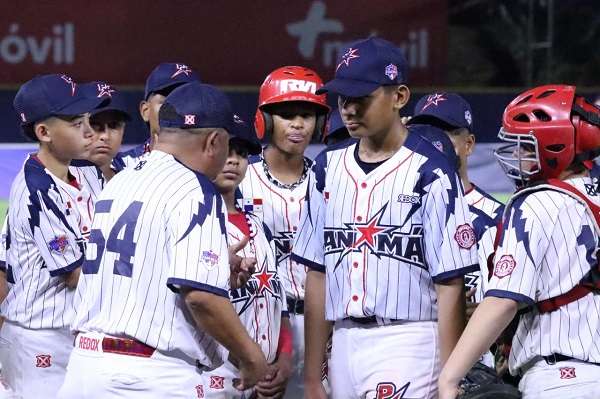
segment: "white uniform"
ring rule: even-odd
[[[52,175],[35,156],[29,156],[13,183],[9,199],[8,236],[6,259],[8,280],[14,282],[0,309],[6,319],[0,334],[3,344],[0,348],[0,356],[3,366],[3,377],[16,393],[25,397],[53,397],[62,383],[69,354],[72,348],[72,340],[68,328],[74,316],[74,291],[67,287],[62,277],[82,265],[84,257],[84,245],[90,230],[93,207],[91,196],[85,187],[75,180],[69,184]]]
[[[245,210],[253,212],[260,217],[272,233],[280,278],[289,303],[288,308],[293,334],[294,358],[293,356],[294,372],[288,383],[286,398],[292,399],[303,396],[304,332],[304,297],[306,274],[306,267],[292,260],[290,256],[294,236],[299,224],[300,213],[304,204],[307,186],[306,176],[302,177],[297,185],[287,186],[279,182],[269,173],[262,156],[249,157],[249,166],[245,177],[239,187],[242,193],[243,199],[240,204]],[[312,161],[305,157],[305,170],[307,175]]]
[[[69,169],[70,173],[79,181],[80,181],[86,186],[92,197],[94,204],[107,182],[103,175],[102,171],[95,165],[91,162],[83,160],[75,160],[70,163]]]
[[[221,366],[225,350],[210,336],[197,328],[179,292],[184,286],[228,297],[229,271],[225,213],[222,198],[213,185],[205,176],[186,167],[170,155],[160,151],[153,151],[145,163],[118,173],[107,185],[98,200],[93,228],[78,288],[81,299],[72,329],[79,333],[70,359],[65,383],[59,394],[60,398],[103,398],[120,397],[126,393],[131,397],[195,397],[203,388],[201,370]]]
[[[293,249],[293,259],[326,274],[326,319],[335,322],[329,378],[334,398],[384,397],[404,391],[406,397],[430,398],[437,395],[437,377],[439,370],[437,328],[437,304],[434,283],[458,277],[478,268],[475,238],[458,178],[445,157],[431,144],[418,135],[409,134],[403,146],[389,159],[367,173],[363,170],[368,166],[358,159],[358,143],[350,141],[328,149],[317,157],[310,178],[307,199]]]
[[[252,238],[247,245],[238,255],[245,257],[255,257],[257,261],[256,271],[244,287],[229,291],[230,298],[242,322],[252,339],[260,345],[269,364],[276,360],[281,322],[281,317],[287,317],[287,309],[284,292],[278,275],[278,269],[275,259],[271,233],[255,215],[248,214],[248,220],[243,214],[230,215],[227,229],[230,245],[238,242],[249,233]],[[233,379],[240,379],[239,371],[229,361],[222,366],[205,374],[205,394],[207,399],[228,398],[247,398],[251,397],[253,390],[251,389],[243,393],[233,387]]]
[[[128,167],[133,166],[137,166],[141,160],[143,160],[147,157],[150,152],[150,138],[143,143],[138,145],[131,149],[126,151],[118,152],[113,159],[111,164],[111,168],[117,173]]]
[[[559,191],[538,188],[528,190],[513,197],[504,217],[503,236],[494,258],[494,268],[486,295],[513,299],[524,307],[566,293],[574,287],[592,267],[596,267],[599,236],[595,223],[582,201]],[[552,312],[540,314],[535,308],[521,315],[509,358],[509,368],[512,374],[524,374],[519,387],[525,398],[569,398],[600,397],[600,366],[591,364],[600,362],[600,296],[589,294]],[[593,202],[600,205],[600,198],[589,176],[564,181],[575,187]],[[580,360],[560,361],[552,365],[541,357],[558,354]]]

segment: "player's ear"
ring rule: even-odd
[[[221,129],[214,129],[207,133],[207,138],[205,142],[205,146],[204,150],[207,151],[208,155],[212,156],[218,153],[222,145],[227,145],[228,141],[228,134],[225,130]]]
[[[476,140],[474,135],[469,132],[466,137],[465,139],[465,143],[467,152],[467,156],[469,156],[473,153],[475,145]]]
[[[39,142],[43,142],[48,143],[52,141],[51,138],[50,134],[51,124],[48,119],[34,124],[34,132],[36,137]]]
[[[149,116],[150,104],[148,101],[144,100],[140,102],[139,107],[139,111],[141,116],[144,121],[145,122],[149,122]]]
[[[408,102],[410,98],[410,92],[409,88],[405,85],[400,85],[395,88],[393,95],[393,107],[396,112],[400,111]]]

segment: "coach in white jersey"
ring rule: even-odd
[[[229,300],[230,272],[226,232],[226,211],[221,196],[211,182],[222,169],[228,150],[228,135],[242,135],[234,126],[234,118],[227,96],[212,86],[192,82],[176,89],[167,97],[159,115],[161,131],[155,150],[136,166],[119,173],[108,183],[96,204],[94,224],[78,290],[82,297],[72,329],[77,334],[64,385],[59,393],[60,398],[113,398],[126,396],[133,398],[186,398],[200,396],[204,389],[203,371],[216,368],[223,363],[226,348],[239,363],[241,378],[236,387],[242,389],[250,387],[263,378],[266,368],[265,358],[260,348],[248,335]]]
[[[260,156],[251,157],[247,174],[240,186],[243,196],[242,205],[244,209],[258,215],[272,232],[276,250],[276,257],[284,290],[286,294],[293,332],[294,352],[294,373],[288,385],[286,398],[299,398],[303,396],[303,379],[302,375],[304,350],[304,291],[306,275],[306,267],[295,262],[290,258],[293,236],[298,226],[300,211],[303,207],[306,190],[307,176],[312,164],[311,160],[303,155],[312,138],[323,134],[328,108],[324,95],[314,94],[323,84],[321,78],[312,70],[298,66],[285,66],[275,70],[268,75],[260,88],[258,109],[256,113],[255,126],[258,138],[267,138],[269,143]]]
[[[292,360],[291,329],[287,312],[285,296],[279,277],[272,235],[267,226],[252,212],[243,210],[236,200],[239,184],[244,177],[248,166],[248,154],[259,155],[262,147],[256,138],[250,141],[235,138],[229,140],[229,154],[224,167],[215,180],[215,185],[223,196],[228,215],[227,231],[230,243],[238,243],[244,240],[250,240],[243,250],[242,256],[255,257],[258,265],[251,279],[242,287],[229,289],[230,298],[249,335],[260,345],[270,366],[265,380],[259,382],[256,387],[257,393],[267,397],[280,397],[285,392],[286,384],[292,369]],[[228,360],[224,365],[206,374],[209,384],[205,389],[205,398],[250,398],[255,390],[237,391],[232,382],[240,377],[238,369]]]
[[[150,136],[144,143],[140,144],[129,150],[117,153],[112,164],[112,168],[116,173],[131,165],[136,166],[153,148],[155,143],[160,129],[158,117],[160,107],[164,102],[169,93],[178,87],[188,82],[199,81],[198,75],[188,66],[182,63],[161,63],[153,69],[147,78],[145,86],[144,97],[139,106],[139,111],[141,116],[144,121],[148,125]]]
[[[600,152],[600,111],[581,97],[575,96],[575,86],[551,85],[528,90],[517,97],[505,109],[499,138],[510,143],[495,153],[509,176],[519,180],[523,188],[511,198],[504,216],[503,229],[495,255],[492,275],[483,301],[476,310],[444,369],[440,378],[440,398],[455,398],[457,381],[507,325],[520,308],[521,314],[509,359],[510,373],[523,375],[519,386],[524,398],[600,398],[600,297],[598,293],[598,257],[600,198],[585,165]]]
[[[71,78],[65,75],[45,75],[34,78],[21,86],[14,99],[14,107],[21,120],[22,131],[30,139],[39,142],[39,152],[29,155],[11,187],[5,243],[7,278],[13,284],[0,308],[5,321],[0,332],[0,356],[3,378],[22,398],[54,397],[63,380],[72,342],[68,327],[74,315],[73,296],[84,254],[85,241],[90,232],[92,212],[90,194],[85,185],[69,172],[69,163],[74,158],[87,157],[92,134],[86,114],[102,103],[103,99],[90,99],[85,97]]]
[[[328,372],[333,398],[379,398],[406,397],[433,398],[437,396],[436,383],[440,365],[451,351],[464,325],[463,275],[478,268],[475,240],[459,181],[447,159],[430,143],[418,135],[408,133],[399,116],[399,111],[409,100],[409,89],[405,86],[407,64],[402,51],[389,42],[377,37],[351,43],[338,61],[335,78],[321,90],[339,94],[338,104],[344,123],[353,139],[329,148],[318,156],[309,178],[307,198],[293,248],[293,259],[309,267],[306,289],[306,326],[305,377],[307,398],[324,398],[324,391],[320,381],[320,367],[328,334],[333,323],[333,343]]]

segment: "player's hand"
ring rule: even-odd
[[[237,390],[242,391],[253,387],[260,381],[264,379],[267,372],[268,365],[264,355],[259,346],[255,344],[251,353],[249,353],[245,360],[240,360],[238,367],[240,374],[240,378],[233,381],[233,385]]]
[[[466,292],[466,318],[467,322],[469,321],[472,315],[479,304],[480,303],[474,302],[474,296],[476,291],[476,287],[474,287],[470,289],[470,290]]]
[[[228,248],[230,263],[230,286],[235,289],[244,286],[252,274],[254,273],[257,261],[255,257],[242,257],[236,254],[240,251],[249,243],[249,237],[244,237],[243,239]]]
[[[327,399],[328,397],[324,387],[321,380],[317,380],[313,382],[305,380],[305,399]]]
[[[269,366],[264,380],[258,382],[256,386],[257,398],[262,399],[277,399],[282,398],[285,393],[288,381],[293,371],[292,359],[290,355],[282,352],[275,363]]]

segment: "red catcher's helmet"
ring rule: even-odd
[[[321,135],[324,134],[326,116],[329,111],[329,107],[326,102],[326,95],[316,95],[315,92],[324,85],[317,73],[310,69],[298,66],[284,66],[273,71],[267,76],[260,89],[258,107],[255,117],[255,128],[258,138],[261,139],[267,135],[272,134],[273,123],[271,114],[267,110],[269,105],[286,102],[298,101],[311,103],[317,105],[317,117],[315,134]]]
[[[561,85],[547,85],[534,88],[519,95],[505,108],[502,124],[499,134],[499,139],[510,143],[495,151],[496,156],[507,175],[523,184],[531,180],[543,180],[557,177],[575,161],[585,162],[591,160],[600,154],[600,110],[581,97],[575,95],[575,86]],[[525,157],[521,149],[533,154]],[[530,168],[524,167],[524,162],[534,166]]]

